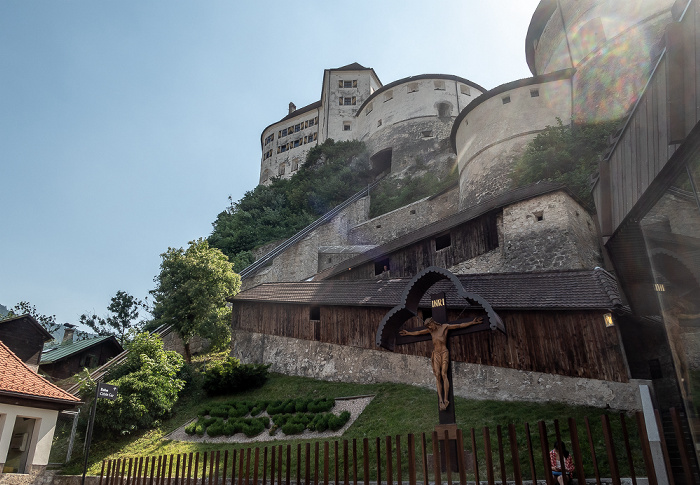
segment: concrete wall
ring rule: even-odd
[[[595,224],[590,214],[565,192],[560,191],[513,204],[504,208],[498,223],[499,248],[449,268],[454,274],[544,271],[558,270],[591,269],[602,264]]]
[[[59,411],[0,403],[0,476],[7,457],[16,417],[31,418],[36,420],[29,443],[30,449],[27,459],[27,467],[29,471],[45,467],[48,463],[57,417]]]
[[[409,384],[433,390],[435,385],[429,358],[398,354],[385,351],[371,350],[255,333],[234,329],[232,333],[232,356],[239,358],[242,362],[271,363],[271,371],[289,375],[296,375],[331,381],[368,383],[389,382]],[[640,410],[641,404],[637,390],[640,380],[622,383],[570,377],[463,363],[455,363],[453,380],[455,395],[466,399],[513,401],[545,402],[549,401],[625,410]]]
[[[460,175],[460,210],[469,207],[506,190],[510,185],[509,175],[513,164],[523,152],[526,144],[548,125],[556,125],[558,117],[566,124],[570,116],[570,80],[563,79],[544,83],[525,85],[493,96],[474,106],[457,128],[455,141]]]

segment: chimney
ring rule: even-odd
[[[73,343],[73,340],[75,329],[75,325],[69,324],[64,324],[64,333],[61,345]]]
[[[291,102],[289,104],[289,114],[293,113],[296,109],[295,103]]]

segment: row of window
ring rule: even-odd
[[[415,82],[416,83],[409,83],[407,86],[407,92],[411,93],[419,91],[419,83]],[[445,80],[436,80],[434,82],[435,90],[445,90]],[[461,93],[467,95],[471,95],[470,88],[468,85],[460,85],[460,89]],[[388,90],[384,95],[384,103],[392,99],[393,99],[393,90]],[[365,110],[366,115],[368,115],[372,112],[373,108],[373,103],[369,103]],[[341,104],[343,104],[341,99]]]
[[[339,105],[343,106],[344,105],[356,105],[356,97],[352,96],[354,97],[339,97]]]
[[[533,97],[539,97],[539,89],[535,88],[530,90],[530,96]],[[507,95],[502,97],[502,104],[507,104],[511,102],[511,98],[510,95]]]
[[[318,117],[316,117],[299,123],[291,126],[282,130],[279,130],[278,135],[281,138],[298,132],[302,130],[307,128],[312,127],[318,124]],[[271,142],[273,135],[271,135],[269,137]],[[267,138],[265,143],[267,145]]]
[[[273,150],[271,149],[267,151],[264,154],[263,160],[265,160],[271,157],[273,153]]]
[[[314,133],[309,135],[290,142],[284,145],[277,146],[277,153],[282,153],[307,143],[309,143],[317,140],[318,133]]]
[[[341,88],[357,88],[357,80],[339,80],[338,83],[338,87]]]
[[[265,138],[264,145],[268,145],[270,143],[274,140],[274,132],[267,137]]]

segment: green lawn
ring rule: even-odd
[[[420,433],[428,433],[428,445],[431,450],[431,434],[438,421],[437,399],[434,391],[398,384],[354,384],[330,382],[272,374],[265,387],[233,396],[225,396],[209,399],[199,391],[186,389],[174,410],[172,418],[160,424],[156,429],[117,439],[102,440],[96,435],[91,449],[89,474],[99,474],[102,460],[126,457],[226,450],[238,450],[248,448],[251,444],[212,444],[166,440],[164,436],[195,417],[200,407],[209,402],[226,401],[233,398],[274,400],[295,397],[341,397],[363,395],[376,396],[362,414],[338,441],[357,439],[359,449],[363,438],[370,438],[371,451],[369,456],[373,456],[376,437],[392,436],[401,435],[404,448],[408,432],[416,435],[419,444]],[[474,401],[456,398],[457,423],[465,432],[465,448],[471,449],[471,429],[474,427],[479,457],[483,456],[483,427],[489,427],[494,459],[497,464],[497,426],[502,426],[504,450],[509,457],[508,426],[511,422],[516,426],[521,463],[528,463],[525,424],[529,422],[535,456],[541,456],[537,422],[543,420],[547,427],[549,444],[555,439],[553,420],[559,418],[562,436],[570,444],[567,417],[575,418],[584,456],[584,466],[591,468],[584,417],[589,415],[599,464],[605,470],[607,466],[600,416],[604,411],[597,408],[568,406],[561,404],[545,404],[514,402]],[[620,430],[620,417],[614,413],[608,413],[616,437],[617,455],[622,473],[629,473]],[[635,451],[635,469],[640,473],[643,469],[634,419],[628,416],[627,424]],[[63,471],[67,474],[82,473],[82,457],[75,456]],[[259,447],[291,444],[294,453],[298,444],[309,440],[280,440],[262,443]],[[82,447],[76,444],[77,451]]]

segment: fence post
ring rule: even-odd
[[[658,410],[655,409],[654,412],[655,419],[659,432],[659,436],[662,449],[663,453],[664,461],[667,473],[668,480],[670,485],[675,485],[672,470],[663,428],[660,416]]]
[[[392,444],[390,435],[385,437],[386,455],[386,475],[387,485],[393,485],[393,478],[392,455]]]
[[[570,437],[572,445],[572,449],[574,456],[577,478],[579,484],[585,484],[585,474],[583,466],[583,460],[579,440],[578,432],[576,422],[574,418],[569,418],[568,420]]]
[[[515,485],[522,485],[522,477],[520,464],[519,459],[519,453],[517,443],[517,439],[515,427],[513,423],[509,423],[508,427],[509,439],[511,455]],[[537,485],[534,481],[532,485]]]
[[[634,464],[629,441],[629,437],[625,417],[623,412],[619,414],[622,430],[623,436],[627,458],[630,470],[631,479],[633,485],[637,485],[636,474],[634,468]]]
[[[464,458],[464,442],[462,429],[458,428],[457,430],[458,464],[460,485],[466,485],[466,464]]]
[[[402,485],[402,463],[401,454],[400,435],[396,435],[395,440],[396,438],[396,458],[397,462],[396,466],[397,476],[397,485]]]
[[[446,428],[444,431],[444,447],[445,463],[447,479],[447,485],[452,485],[452,468],[450,447],[449,432]]]
[[[610,426],[609,417],[606,415],[602,415],[601,418],[603,429],[603,431],[610,470],[612,482],[613,485],[621,485],[617,460],[613,442],[612,431]]]
[[[409,485],[416,485],[415,455],[415,440],[413,434],[408,434],[407,439],[407,449],[408,471],[408,475]]]
[[[475,429],[471,427],[471,434],[472,450],[474,471],[475,485],[479,485],[480,481],[479,476],[479,470],[477,454],[477,450],[475,433]]]
[[[488,427],[484,427],[483,429],[484,449],[486,468],[488,484],[491,485],[495,485],[493,466],[492,451],[491,447],[490,434]]]
[[[369,474],[369,449],[368,438],[363,438],[363,463],[364,485],[369,485],[370,481]]]
[[[421,449],[422,457],[423,481],[424,484],[427,484],[429,480],[428,470],[427,451],[427,446],[426,437],[425,433],[422,433],[422,439],[421,443],[422,447]]]
[[[502,430],[501,425],[497,425],[497,441],[499,452],[499,464],[501,473],[502,485],[506,485],[507,481],[507,477],[503,446],[502,437]]]
[[[439,449],[439,444],[437,432],[433,431],[432,437],[433,455],[433,461],[435,481],[435,485],[441,485],[441,463]]]
[[[695,483],[694,476],[691,469],[688,452],[684,437],[684,433],[681,422],[681,418],[676,408],[670,408],[671,416],[675,435],[683,468],[686,481],[686,484],[694,485]]]
[[[547,485],[555,485],[553,479],[550,460],[548,440],[546,426],[544,421],[538,421],[538,429],[540,437],[540,441],[543,464],[545,472],[545,478]]]

